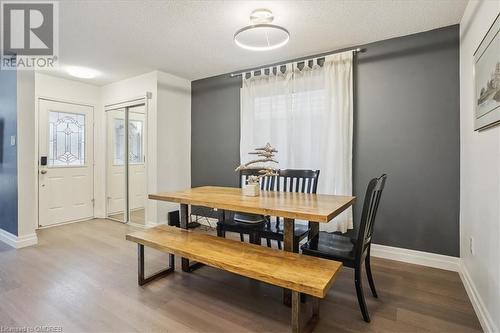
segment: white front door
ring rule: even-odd
[[[45,226],[90,218],[94,216],[93,205],[93,111],[92,107],[67,103],[39,99],[39,226]]]

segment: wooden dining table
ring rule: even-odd
[[[250,213],[283,218],[284,222],[284,251],[299,253],[293,240],[296,220],[309,221],[309,240],[318,235],[320,223],[327,223],[353,205],[356,198],[352,196],[313,194],[303,193],[271,191],[261,191],[259,196],[252,197],[243,195],[240,188],[209,186],[203,186],[174,192],[150,194],[149,199],[176,203],[180,203],[180,228],[188,229],[189,205],[202,206],[220,210],[222,217],[228,211]],[[182,270],[188,272],[201,266],[196,264],[190,265],[187,258],[182,258]],[[288,295],[285,291],[285,302],[287,302]]]

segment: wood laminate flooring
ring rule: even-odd
[[[117,222],[97,219],[89,221],[49,228],[38,231],[39,242],[37,246],[16,250],[0,242],[0,327],[33,327],[42,325],[61,326],[64,332],[286,332],[290,330],[290,309],[282,305],[282,289],[209,267],[204,267],[190,274],[181,272],[177,261],[177,272],[143,287],[137,286],[137,245],[125,240],[125,234],[136,229]],[[344,269],[321,304],[321,316],[314,332],[481,332],[480,325],[457,273],[387,260],[372,258],[372,268],[380,299],[372,298],[365,278],[365,293],[372,320],[369,324],[363,321],[357,303],[352,270]],[[165,267],[169,255],[146,248],[146,270],[152,272]]]

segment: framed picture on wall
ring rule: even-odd
[[[475,109],[475,130],[481,130],[500,123],[500,14],[499,14],[478,47],[474,54],[474,89],[475,97],[474,101]]]

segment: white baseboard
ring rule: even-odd
[[[371,244],[371,254],[373,257],[377,257],[399,261],[414,264],[447,270],[459,272],[460,268],[460,258],[419,251],[382,245],[376,244]]]
[[[499,332],[498,328],[496,326],[479,293],[466,267],[461,260],[459,274],[463,283],[470,300],[484,332],[490,333]]]
[[[0,241],[1,241],[7,244],[12,247],[17,249],[30,246],[35,245],[38,243],[38,239],[36,233],[33,233],[29,235],[19,236],[14,235],[2,229],[0,229]]]

